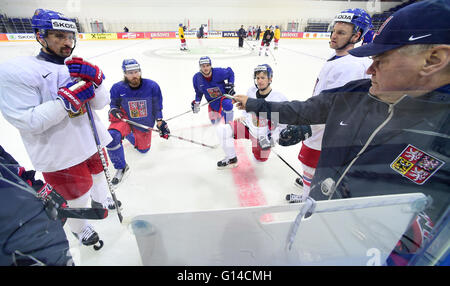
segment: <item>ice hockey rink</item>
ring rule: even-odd
[[[104,243],[104,247],[98,251],[80,244],[65,226],[73,257],[77,265],[142,265],[137,243],[129,222],[135,215],[146,214],[239,208],[249,206],[286,204],[285,195],[289,193],[299,193],[299,188],[293,184],[297,176],[273,151],[268,161],[261,163],[255,161],[251,152],[251,141],[241,140],[235,142],[239,163],[238,168],[223,170],[216,169],[216,162],[224,158],[224,154],[218,143],[217,135],[208,118],[207,106],[203,106],[198,114],[189,113],[167,122],[172,134],[216,147],[209,148],[174,138],[165,141],[153,132],[151,150],[145,154],[138,153],[125,139],[124,144],[126,160],[131,169],[130,175],[116,188],[117,198],[122,202],[124,223],[120,225],[116,211],[111,211],[106,219],[92,222]],[[166,119],[189,110],[195,94],[192,84],[192,77],[198,70],[198,60],[202,55],[211,57],[213,67],[231,67],[235,73],[235,91],[244,95],[253,84],[253,69],[259,64],[270,64],[274,71],[273,88],[283,92],[289,100],[304,100],[311,96],[316,78],[322,65],[331,52],[325,39],[281,39],[278,51],[272,48],[268,56],[258,56],[260,41],[247,41],[242,48],[238,48],[238,39],[187,39],[189,52],[179,51],[179,39],[88,41],[78,41],[74,54],[82,57],[101,67],[106,77],[104,83],[108,89],[123,78],[121,63],[124,58],[134,58],[140,63],[143,77],[153,79],[160,85],[163,96],[163,114]],[[33,169],[17,130],[0,115],[1,136],[0,144],[28,169]],[[39,44],[35,42],[9,42],[0,44],[0,62],[14,57],[36,55],[39,51]],[[274,151],[299,172],[302,167],[297,159],[301,144],[289,147],[275,146]],[[104,125],[108,126],[108,108],[96,112],[103,121]],[[110,173],[114,174],[114,169],[110,164]],[[235,119],[240,112],[235,108]]]

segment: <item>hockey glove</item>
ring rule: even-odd
[[[280,137],[278,141],[278,144],[282,146],[289,146],[294,145],[310,137],[311,137],[312,133],[311,128],[309,125],[288,125],[287,127],[280,132]]]
[[[121,119],[124,117],[123,114],[123,112],[118,108],[113,108],[109,110],[109,114],[111,115],[115,118],[120,120]]]
[[[161,138],[168,139],[170,134],[170,131],[167,124],[164,120],[160,119],[156,121],[158,121],[157,127],[160,132],[159,131],[160,135]],[[161,123],[161,124],[158,123],[162,122]]]
[[[58,210],[62,208],[67,208],[67,202],[60,194],[56,192],[50,184],[44,183],[40,180],[39,181],[44,184],[41,189],[37,191],[38,197],[44,202],[45,210],[50,219],[56,220],[57,218],[61,219],[62,225],[64,225],[66,221],[66,217],[59,216]]]
[[[191,108],[193,112],[194,113],[198,113],[200,110],[200,102],[198,102],[194,100],[191,103]]]
[[[73,57],[72,59],[67,61],[66,64],[69,70],[70,76],[74,77],[78,77],[84,80],[90,81],[94,83],[95,87],[98,87],[102,82],[105,77],[101,69],[97,66],[85,61],[81,58],[77,57]]]
[[[65,87],[60,88],[57,94],[58,98],[62,101],[66,110],[76,113],[79,111],[83,104],[92,99],[95,95],[93,86],[92,82],[71,82]]]
[[[262,150],[267,150],[274,146],[274,143],[269,133],[268,136],[260,135],[257,140],[258,145],[259,145]]]
[[[230,83],[225,83],[225,92],[230,95],[234,95],[235,94],[234,85],[235,84],[228,82]]]

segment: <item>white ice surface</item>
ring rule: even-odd
[[[144,77],[154,80],[160,85],[163,96],[163,116],[168,118],[189,110],[194,96],[192,77],[198,70],[198,59],[202,56],[211,56],[213,67],[232,67],[236,76],[235,84],[237,93],[244,94],[253,84],[253,69],[257,64],[269,63],[274,71],[273,88],[281,91],[291,100],[304,100],[311,96],[317,75],[330,52],[327,40],[313,40],[281,39],[278,51],[271,48],[273,56],[258,56],[259,42],[249,42],[239,49],[237,39],[187,39],[188,52],[179,51],[179,39],[161,40],[78,41],[74,54],[82,57],[101,67],[106,77],[104,83],[108,89],[123,77],[121,66],[123,58],[134,58],[140,63]],[[79,265],[142,265],[135,238],[127,224],[135,215],[153,213],[232,208],[244,206],[249,204],[238,197],[242,187],[235,184],[231,170],[216,170],[216,162],[224,157],[222,148],[211,149],[173,138],[167,141],[154,134],[150,151],[146,154],[139,153],[125,140],[124,145],[126,159],[131,168],[130,176],[116,189],[117,198],[122,201],[125,223],[121,225],[114,211],[104,220],[91,222],[106,245],[98,252],[89,247],[81,246],[65,227],[75,261]],[[256,163],[252,158],[250,140],[240,140],[238,144],[245,150],[240,156],[247,156],[251,164],[238,167],[241,172],[254,172],[257,178],[253,184],[259,186],[267,205],[286,204],[285,194],[300,191],[293,183],[297,175],[273,153],[266,163]],[[216,134],[207,117],[207,106],[203,106],[199,114],[190,113],[167,122],[173,134],[211,145],[219,144]],[[17,130],[0,115],[1,145],[28,169],[33,169]],[[19,56],[36,55],[40,50],[37,42],[9,42],[0,44],[0,62]],[[289,147],[276,146],[275,151],[301,173],[301,165],[297,158],[301,144]],[[108,127],[107,107],[98,113]],[[114,169],[110,164],[110,173],[114,175]],[[235,110],[235,117],[239,116],[239,111]],[[256,44],[253,52],[250,47]]]

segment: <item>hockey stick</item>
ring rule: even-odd
[[[303,176],[298,173],[294,168],[279,155],[274,149],[275,148],[271,148],[271,149],[277,156],[281,160],[292,170],[302,179],[300,180],[303,180]]]
[[[276,59],[273,54],[269,46],[269,49],[268,49],[274,61],[275,65],[277,65],[277,63]]]
[[[116,198],[113,186],[111,182],[109,171],[106,162],[98,135],[93,116],[89,103],[90,102],[86,102],[85,104],[89,120],[94,137],[97,149],[97,153],[99,154],[104,172],[108,185],[109,190],[114,201],[119,219],[122,224],[123,217],[121,213],[120,207]],[[76,89],[80,86],[86,83],[86,82],[82,80],[75,84],[69,88],[72,91]]]
[[[166,122],[170,120],[174,119],[188,113],[193,112],[192,108],[191,110],[189,110],[178,115],[177,115],[165,120]],[[211,101],[205,103],[199,106],[200,107],[204,106],[215,101],[220,98],[222,97],[217,97],[217,98]]]
[[[213,149],[214,149],[218,146],[213,146],[198,142],[194,141],[195,140],[188,139],[178,136],[170,134],[169,133],[169,137],[173,137],[181,140],[196,144]],[[159,130],[131,121],[127,119],[121,119],[122,121],[135,126],[149,130],[156,131],[154,132],[159,132]]]
[[[244,42],[250,47],[252,51],[254,50],[255,46],[252,47],[247,41],[247,40],[244,39]]]
[[[70,218],[83,219],[100,220],[106,218],[108,215],[108,210],[103,208],[60,208],[56,211],[58,211],[58,218]]]
[[[58,218],[68,218],[91,219],[105,219],[108,215],[108,210],[103,208],[72,208],[68,207],[64,208],[59,207],[57,208]],[[16,183],[3,177],[2,173],[0,173],[0,180],[8,184],[16,187],[29,193],[35,197],[43,201],[45,205],[46,199],[41,196],[35,191],[27,184],[21,185],[20,183]],[[5,167],[6,172],[10,173],[13,177],[17,177],[12,171]],[[51,198],[55,204],[57,202]],[[49,197],[53,197],[53,193]],[[57,192],[56,194],[62,198]],[[63,199],[66,204],[67,202]],[[4,167],[2,164],[1,167]]]

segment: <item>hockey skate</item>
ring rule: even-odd
[[[81,241],[82,245],[89,246],[93,245],[94,250],[100,250],[103,246],[103,241],[99,239],[98,233],[95,231],[91,225],[86,225],[80,233],[73,233],[76,238]]]
[[[302,202],[302,195],[299,195],[291,193],[292,194],[287,194],[286,196],[286,200],[290,203],[298,203]]]
[[[116,185],[120,183],[129,172],[129,166],[130,165],[126,164],[125,168],[121,169],[118,169],[111,182],[114,185]]]
[[[300,178],[296,178],[295,183],[295,185],[299,187],[303,187],[303,182],[302,178],[298,177]]]
[[[115,210],[116,208],[114,201],[111,197],[108,197],[106,201],[102,205],[102,203],[91,200],[91,207],[94,208],[106,208],[110,210]],[[117,200],[119,208],[121,207],[121,201]]]
[[[217,165],[218,169],[224,169],[237,167],[238,163],[237,162],[237,157],[235,157],[231,159],[226,159],[226,158],[218,162]]]

